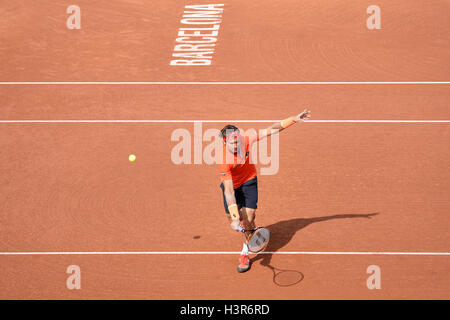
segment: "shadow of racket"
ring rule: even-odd
[[[282,287],[286,287],[293,286],[301,282],[304,278],[304,277],[303,273],[297,270],[282,269],[276,268],[271,265],[264,265],[273,271],[273,282],[278,286]]]

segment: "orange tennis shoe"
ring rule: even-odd
[[[239,266],[238,264],[237,270],[240,274],[241,273],[248,271],[250,268],[250,266],[249,255],[241,254],[239,261]]]

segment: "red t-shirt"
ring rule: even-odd
[[[259,134],[252,135],[240,136],[243,142],[241,146],[241,152],[237,154],[232,154],[224,144],[223,151],[223,163],[219,165],[220,176],[222,184],[226,180],[232,179],[234,189],[236,189],[246,182],[256,177],[257,173],[255,165],[252,163],[250,163],[251,151],[250,149],[253,143],[259,140]],[[231,163],[230,159],[233,159],[233,163]],[[227,156],[229,160],[227,164]]]

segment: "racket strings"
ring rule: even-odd
[[[254,252],[258,252],[264,249],[266,246],[269,240],[270,236],[270,234],[268,230],[264,228],[260,228],[258,229],[252,233],[251,237],[248,242],[248,246],[250,251]]]

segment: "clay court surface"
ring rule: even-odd
[[[149,1],[77,1],[82,13],[82,29],[66,29],[66,9],[72,1],[0,1],[0,299],[370,299],[450,299],[450,105],[450,66],[449,1],[351,1],[251,1],[225,0],[222,21],[211,66],[185,67],[169,65],[185,4],[207,4],[212,1],[153,0]],[[243,128],[260,128],[301,111],[307,106],[312,112],[312,119],[280,133],[280,162],[278,174],[259,176],[258,225],[268,227],[273,235],[266,254],[253,256],[252,270],[242,275],[235,272],[243,238],[230,230],[224,213],[216,165],[175,165],[171,160],[171,132],[180,127],[193,132],[194,120],[203,121],[203,129],[221,128],[232,120],[249,120],[238,124]],[[274,284],[272,268],[296,270],[303,280],[285,287]],[[381,6],[382,30],[366,29],[366,8],[373,3]],[[67,266],[78,265],[81,269],[81,290],[66,289]],[[381,289],[368,290],[366,283],[370,264],[381,267]],[[390,122],[339,122],[335,120],[394,120]],[[112,122],[112,120],[150,120],[143,123]],[[128,154],[137,154],[136,163],[128,162]],[[111,120],[106,123],[80,121],[84,120]],[[30,120],[59,120],[54,122],[26,122]]]

